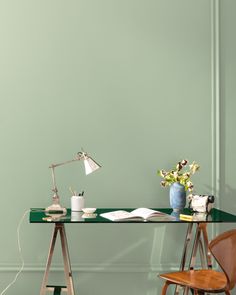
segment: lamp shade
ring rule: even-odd
[[[84,160],[85,174],[87,175],[95,171],[100,168],[102,167],[91,158],[90,157],[86,157]]]

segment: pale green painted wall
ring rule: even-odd
[[[235,173],[234,173],[236,158],[235,150],[236,146],[235,135],[235,116],[236,102],[235,98],[236,88],[235,78],[236,72],[236,61],[235,57],[236,47],[236,37],[232,29],[235,23],[234,13],[236,10],[236,1],[225,1],[225,2],[221,10],[221,20],[222,24],[221,29],[221,87],[222,109],[222,127],[221,131],[222,141],[222,152],[221,154],[223,175],[222,176],[222,192],[225,197],[225,202],[222,202],[222,206],[226,209],[235,212],[236,208],[235,198],[236,188],[236,184],[234,178]]]
[[[221,201],[221,208],[227,210],[235,214],[236,210],[235,196],[236,194],[235,173],[235,166],[236,160],[235,151],[236,147],[235,134],[235,118],[236,102],[235,98],[236,88],[236,60],[235,56],[236,48],[236,38],[232,28],[235,26],[235,21],[236,1],[224,1],[221,5],[221,29],[220,33],[221,37],[220,47],[221,53],[221,61],[220,65],[221,69],[220,73],[221,89],[220,88],[221,97],[221,152],[220,156],[221,170],[222,171],[220,179],[222,200]],[[222,225],[218,228],[222,231],[229,229],[227,225]],[[230,227],[234,227],[233,223]]]
[[[217,196],[216,206],[234,211],[232,204],[234,185],[233,179],[234,139],[234,65],[235,39],[232,43],[235,21],[235,1],[220,1],[221,25],[221,95],[222,99],[221,134],[221,158],[216,160],[214,127],[212,120],[213,105],[212,94],[212,4],[218,2],[207,0],[95,0],[61,1],[9,0],[0,2],[0,125],[1,143],[0,162],[2,222],[0,228],[2,235],[0,258],[1,276],[0,287],[5,286],[14,274],[19,262],[15,233],[17,224],[24,211],[32,207],[44,207],[50,204],[51,175],[48,168],[49,164],[71,159],[81,147],[88,151],[102,164],[103,168],[93,175],[85,177],[79,165],[66,166],[56,171],[62,202],[69,207],[69,185],[86,191],[87,206],[104,207],[168,207],[168,190],[161,189],[156,169],[172,167],[173,163],[185,157],[200,163],[202,171],[193,179],[200,193],[211,193],[215,182],[214,162],[220,161],[222,169],[221,187],[222,193],[225,182],[232,190],[226,195]],[[76,290],[78,294],[108,294],[112,294],[160,294],[160,282],[156,277],[156,272],[177,267],[180,258],[181,244],[185,231],[182,226],[125,225],[115,226],[88,225],[83,227],[75,225],[67,227]],[[52,227],[43,225],[31,225],[25,219],[21,231],[22,248],[26,263],[25,271],[7,294],[35,293],[39,290]],[[54,280],[60,281],[61,258],[58,252],[53,263],[59,267]]]

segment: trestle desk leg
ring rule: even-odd
[[[190,259],[189,270],[194,269],[196,258],[197,250],[199,249],[201,261],[201,265],[202,267],[206,267],[206,263],[207,261],[207,267],[211,269],[211,257],[208,246],[208,244],[207,223],[198,223],[197,225],[194,242],[193,244],[192,253],[190,257]],[[186,287],[184,291],[184,295],[188,295],[190,289]],[[205,258],[204,256],[205,253]]]
[[[63,223],[55,223],[49,250],[46,266],[40,292],[40,295],[46,295],[47,290],[48,291],[54,291],[54,294],[56,289],[60,289],[60,291],[65,291],[69,295],[74,295],[74,290],[72,274],[68,247],[66,235],[64,225]],[[66,281],[66,287],[51,286],[47,285],[48,281],[48,278],[52,260],[53,255],[56,241],[57,237],[58,231],[60,232],[60,237],[62,250],[64,269],[64,273]]]
[[[191,240],[192,236],[193,223],[189,223],[188,226],[185,239],[184,246],[182,254],[182,257],[180,266],[180,270],[183,271],[185,267],[187,256],[188,250],[189,248],[189,244]],[[177,285],[175,289],[174,295],[178,295],[180,291],[180,286]]]
[[[196,261],[196,256],[199,244],[199,242],[201,235],[201,229],[199,225],[200,224],[197,224],[196,233],[195,232],[195,237],[193,245],[192,252],[190,257],[189,270],[194,269],[194,268]]]
[[[63,257],[64,265],[64,270],[67,286],[68,291],[68,295],[74,295],[74,290],[72,274],[70,260],[68,247],[66,235],[65,229],[63,224],[61,224],[60,229],[61,244]]]
[[[49,249],[49,251],[47,259],[46,268],[45,270],[43,279],[40,292],[40,295],[45,295],[47,290],[47,285],[50,268],[51,266],[52,258],[54,251],[56,239],[57,238],[58,228],[56,224],[55,224]]]
[[[192,234],[193,223],[189,223],[188,226],[185,240],[182,256],[180,267],[180,270],[183,271],[185,267],[187,255],[189,247],[189,244],[191,240]]]
[[[210,251],[209,253],[208,243],[207,224],[208,223],[199,223],[197,226],[196,238],[195,239],[193,247],[193,251],[190,260],[190,264],[189,269],[193,269],[195,265],[196,258],[196,254],[200,243],[200,250],[202,267],[206,267],[206,263],[207,263],[207,267],[210,268],[212,267],[211,256]],[[205,260],[205,261],[202,260],[206,259]]]
[[[202,242],[202,238],[200,235],[199,242],[199,250],[200,256],[201,266],[204,270],[205,268],[206,270],[207,264],[206,265],[207,262],[205,254],[206,253],[204,247],[203,240]]]
[[[212,267],[212,258],[209,248],[209,244],[207,230],[207,224],[205,223],[203,223],[199,226],[201,226],[203,237],[205,253],[206,257],[207,265],[208,269],[211,269]]]

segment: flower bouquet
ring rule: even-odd
[[[161,181],[161,186],[166,187],[172,185],[172,184],[177,182],[184,186],[185,190],[185,191],[189,191],[192,192],[194,186],[191,180],[190,181],[191,176],[195,174],[195,172],[199,170],[200,166],[194,161],[190,165],[188,161],[189,160],[183,160],[180,162],[178,162],[175,168],[169,171],[162,170],[158,170],[157,173],[160,176],[164,178],[165,179]],[[189,167],[188,171],[187,167]]]

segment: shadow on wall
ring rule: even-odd
[[[235,214],[236,212],[236,201],[235,203],[236,197],[236,189],[232,188],[230,185],[226,184],[225,183],[224,188],[223,196],[222,196],[220,204],[222,209],[229,210],[229,212]]]

